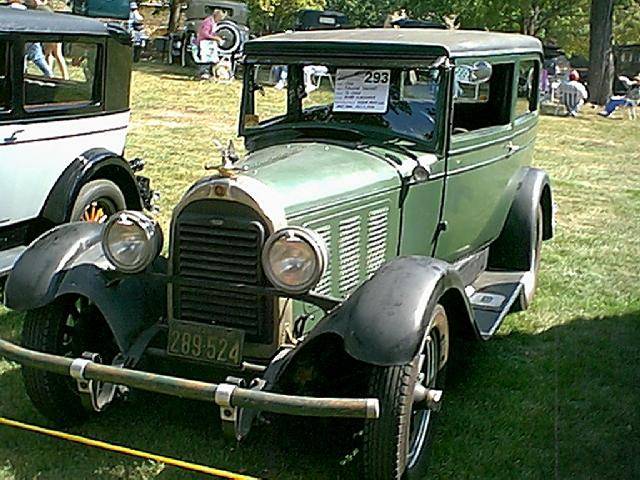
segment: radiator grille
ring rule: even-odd
[[[329,263],[325,273],[314,291],[319,294],[328,295],[347,296],[363,281],[377,271],[386,262],[389,232],[389,205],[379,206],[377,208],[363,210],[354,215],[327,223],[318,224],[310,223],[304,225],[312,229],[322,237],[328,249],[329,257]],[[337,285],[337,292],[333,289]]]
[[[255,286],[264,284],[260,258],[266,230],[254,211],[248,207],[230,202],[216,201],[200,201],[192,204],[182,211],[176,222],[173,258],[174,272],[174,315],[176,319],[242,329],[246,332],[248,340],[269,342],[271,338],[272,322],[268,300],[263,296],[239,291],[235,284],[242,284]]]
[[[356,216],[340,221],[339,227],[339,242],[340,277],[339,286],[340,295],[344,296],[348,294],[358,285],[360,278],[360,269],[361,247],[360,243],[361,221],[361,216]]]
[[[387,244],[388,230],[388,219],[389,207],[383,207],[369,212],[368,217],[368,232],[367,251],[366,268],[367,276],[371,275],[381,267],[385,261]]]

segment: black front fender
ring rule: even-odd
[[[96,305],[110,327],[121,351],[126,352],[140,333],[155,323],[163,314],[166,303],[165,282],[161,274],[166,272],[166,265],[163,258],[159,258],[147,271],[134,275],[117,275],[104,256],[100,242],[104,225],[88,223],[71,223],[54,228],[37,239],[18,259],[7,281],[5,295],[6,307],[24,311],[42,307],[68,295],[85,297]]]
[[[332,312],[313,329],[308,338],[309,343],[320,334],[335,333],[343,339],[345,351],[354,358],[366,363],[384,366],[405,364],[411,361],[417,353],[425,333],[430,312],[443,297],[451,297],[450,293],[457,292],[458,308],[465,312],[466,328],[471,328],[476,335],[478,334],[460,276],[450,265],[434,258],[413,256],[397,258],[387,263],[368,281],[357,290],[337,309]]]

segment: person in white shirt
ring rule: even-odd
[[[584,85],[580,82],[580,78],[579,74],[576,70],[572,70],[569,75],[569,81],[563,81],[558,88],[558,93],[562,102],[565,106],[569,115],[576,117],[584,104],[588,98],[588,92]]]

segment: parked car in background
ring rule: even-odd
[[[426,20],[406,18],[402,17],[404,18],[399,18],[390,22],[392,27],[401,28],[425,28],[446,29],[447,27],[444,23],[438,20],[426,19]]]
[[[133,58],[135,62],[139,61],[147,45],[149,38],[144,27],[144,19],[139,12],[137,2],[132,0],[71,0],[69,1],[73,14],[99,19],[104,22],[109,22],[114,25],[119,24],[126,29],[130,36],[133,49]]]
[[[215,10],[221,10],[225,15],[225,19],[218,23],[216,34],[224,40],[219,46],[219,55],[226,58],[234,71],[238,60],[242,57],[244,43],[249,39],[249,29],[247,25],[248,15],[248,8],[245,3],[228,0],[190,0],[182,6],[184,27],[181,31],[170,34],[169,50],[171,53],[170,58],[172,62],[176,62],[184,66],[195,66],[198,62],[198,56],[196,40],[198,29],[203,20]]]
[[[640,44],[629,44],[625,45],[619,45],[614,48],[615,62],[614,93],[624,95],[628,89],[624,83],[619,80],[620,76],[631,78],[633,78],[640,73]]]
[[[38,409],[53,420],[67,423],[98,411],[118,397],[123,385],[219,404],[223,427],[234,439],[244,439],[259,412],[332,417],[356,417],[362,469],[357,478],[376,479],[427,478],[425,473],[435,417],[442,403],[445,369],[458,342],[491,339],[507,314],[528,308],[534,298],[543,242],[553,236],[552,191],[547,173],[531,166],[538,121],[542,45],[535,38],[511,34],[439,29],[361,29],[277,34],[248,42],[239,126],[249,154],[240,159],[231,145],[223,150],[223,164],[190,187],[173,211],[166,258],[158,225],[140,212],[120,212],[105,225],[72,223],[44,235],[21,256],[7,284],[7,306],[26,312],[21,348],[0,339],[0,354],[22,364],[27,392]],[[223,383],[204,383],[141,372],[143,368],[163,367]],[[313,89],[306,89],[305,66],[319,66],[332,79]],[[261,83],[263,76],[273,83],[273,66],[288,71],[285,89]],[[51,334],[72,325],[64,342]]]
[[[320,30],[346,28],[349,28],[349,21],[346,15],[336,11],[306,9],[298,12],[294,26],[294,30]]]
[[[104,222],[117,211],[130,208],[139,210],[149,203],[148,181],[133,172],[141,167],[138,162],[134,168],[123,157],[129,117],[129,89],[131,70],[131,49],[127,33],[119,28],[106,26],[100,22],[70,15],[36,11],[20,11],[5,7],[0,9],[0,279],[8,274],[17,258],[35,238],[53,226],[70,221]],[[44,59],[42,47],[52,43],[61,43],[67,71],[63,73],[55,63],[52,68]]]

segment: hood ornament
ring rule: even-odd
[[[221,164],[206,163],[204,166],[205,170],[216,170],[221,177],[228,178],[237,178],[238,173],[248,171],[248,166],[237,166],[235,163],[241,160],[236,151],[235,146],[232,140],[230,140],[225,148],[220,141],[214,138],[213,143],[216,148],[217,148],[221,155]]]

